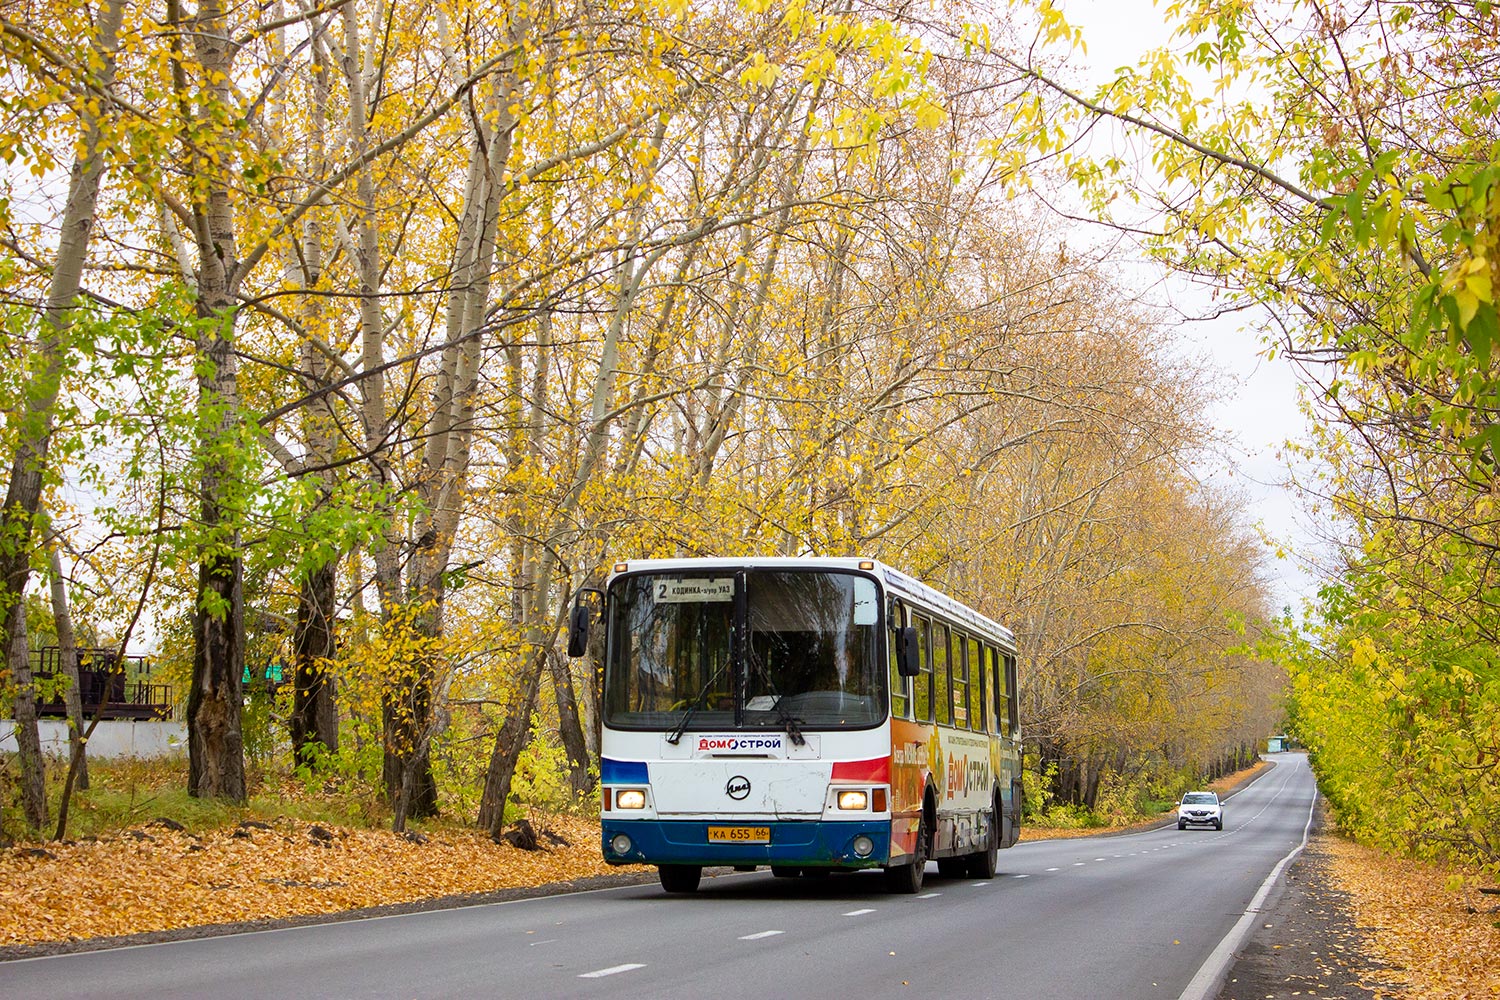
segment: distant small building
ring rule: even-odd
[[[174,697],[171,685],[151,679],[152,663],[146,656],[121,656],[115,649],[83,647],[76,650],[79,693],[85,718],[99,717],[106,720],[171,720],[173,713]],[[47,646],[31,651],[33,677],[42,695],[37,705],[40,717],[66,718],[64,691],[67,682],[63,674],[59,646]]]
[[[1291,739],[1285,735],[1271,736],[1267,742],[1267,753],[1281,753],[1291,748]]]
[[[279,662],[274,661],[267,664],[263,673],[257,675],[252,673],[250,666],[246,664],[243,669],[242,676],[242,684],[245,688],[249,688],[253,685],[261,685],[274,692],[285,680],[283,665]]]

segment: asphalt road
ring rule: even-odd
[[[1163,829],[1123,836],[1024,843],[1000,854],[1001,872],[991,881],[939,879],[933,864],[922,895],[888,896],[876,871],[817,880],[774,879],[765,871],[707,878],[694,896],[667,896],[653,884],[497,904],[0,963],[0,995],[7,998],[124,997],[152,998],[393,997],[851,997],[935,996],[1057,998],[1203,998],[1215,996],[1237,948],[1254,926],[1272,880],[1304,842],[1314,803],[1314,781],[1302,755],[1277,755],[1278,766],[1226,802],[1224,831]]]

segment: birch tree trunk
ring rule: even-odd
[[[559,733],[568,759],[570,784],[575,796],[583,796],[592,790],[593,784],[588,774],[589,752],[581,722],[568,661],[556,647],[549,647],[546,654],[559,718]]]
[[[18,599],[7,612],[8,664],[12,681],[15,687],[14,706],[15,737],[17,742],[23,810],[28,823],[34,830],[41,831],[48,823],[48,810],[45,792],[45,768],[39,737],[37,704],[30,661],[24,602]]]
[[[75,774],[74,787],[86,790],[89,786],[86,750],[85,720],[83,713],[78,666],[77,646],[59,550],[55,544],[49,547],[50,581],[50,593],[58,644],[60,670],[68,682],[64,697],[69,729],[70,765]]]
[[[338,718],[333,677],[327,668],[336,651],[334,624],[337,595],[336,557],[331,557],[327,564],[305,571],[300,582],[293,645],[294,663],[293,702],[289,725],[294,760],[300,764],[315,764],[321,752],[337,751],[339,743]],[[321,352],[312,332],[325,329],[324,299],[320,292],[324,253],[322,225],[315,216],[306,221],[299,254],[289,252],[286,268],[290,277],[299,277],[310,293],[302,298],[307,334],[300,344],[300,372],[305,390],[311,395],[327,386],[334,376],[330,350]],[[333,494],[337,420],[326,394],[312,397],[302,415],[302,434],[307,446],[307,460],[297,472],[317,478],[319,506],[329,503]],[[320,35],[315,36],[309,83],[315,99],[310,110],[313,124],[308,137],[308,176],[322,176],[328,167],[326,108],[332,103],[328,81],[331,69]]]
[[[90,243],[100,187],[106,169],[101,101],[79,101],[82,132],[72,170],[55,259],[40,326],[40,333],[19,412],[10,416],[16,443],[0,523],[0,611],[4,612],[15,680],[19,690],[16,709],[17,741],[22,753],[27,819],[45,824],[46,804],[40,776],[40,750],[31,756],[28,747],[40,747],[21,599],[29,580],[32,542],[41,511],[41,499],[62,376],[69,363],[68,333]],[[97,59],[91,84],[97,93],[107,95],[114,82],[118,36],[124,13],[124,0],[108,0],[100,13],[93,54]],[[23,651],[19,671],[14,663],[17,646]],[[32,776],[29,761],[38,770]]]
[[[397,694],[405,700],[390,729],[393,755],[401,778],[394,809],[396,829],[401,829],[407,815],[430,815],[436,812],[436,791],[428,754],[434,733],[433,686],[439,663],[448,564],[461,513],[463,491],[468,472],[476,391],[484,339],[482,335],[496,253],[496,226],[503,189],[499,176],[509,154],[511,117],[497,99],[489,108],[497,127],[479,131],[470,164],[469,191],[473,198],[466,210],[455,259],[454,286],[448,301],[448,337],[434,400],[433,424],[424,454],[418,492],[425,512],[417,521],[417,543],[410,562],[405,599],[414,612],[414,628],[424,640],[407,689]]]
[[[199,479],[200,530],[203,534],[194,630],[194,663],[187,709],[189,741],[189,795],[245,801],[246,791],[241,719],[244,642],[243,610],[243,567],[238,516],[232,499],[242,486],[238,445],[238,360],[233,348],[240,274],[232,196],[220,167],[198,156],[193,166],[205,172],[205,196],[193,206],[193,232],[197,244],[196,307],[198,318],[200,448],[205,454]],[[190,26],[203,83],[204,100],[219,109],[233,107],[230,89],[233,49],[220,0],[203,0]],[[212,113],[214,108],[199,108],[199,114]]]
[[[522,689],[496,739],[489,764],[478,817],[479,825],[494,835],[499,832],[517,758],[524,747],[541,674],[547,669],[547,650],[555,640],[562,612],[554,612],[552,589],[558,557],[557,544],[545,544],[534,564],[535,575],[524,581],[520,609],[528,653]],[[617,376],[619,341],[634,298],[651,267],[665,251],[657,250],[638,263],[633,246],[624,249],[616,269],[618,296],[601,351],[601,359],[591,398],[590,421],[577,471],[552,519],[554,536],[567,530],[584,491],[604,457],[607,444],[610,400]],[[640,205],[632,212],[632,237],[639,233],[641,210]]]
[[[497,735],[487,770],[477,818],[478,825],[494,839],[503,830],[505,805],[509,796],[516,762],[529,737],[531,716],[534,710],[539,682],[544,665],[544,656],[540,650],[528,662],[519,697]]]
[[[294,758],[300,764],[315,764],[319,750],[330,752],[338,749],[338,718],[333,679],[325,668],[334,651],[335,640],[333,627],[336,574],[336,564],[331,562],[306,574],[301,583],[293,642],[295,665],[293,702],[290,726]]]

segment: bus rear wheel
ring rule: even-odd
[[[887,890],[897,894],[914,894],[920,891],[923,885],[928,854],[930,833],[928,829],[925,814],[919,824],[914,855],[910,862],[885,868],[884,873]]]
[[[658,866],[660,883],[667,893],[692,893],[697,890],[701,877],[702,867],[695,865],[687,865],[666,864]]]
[[[1000,814],[997,806],[992,812],[990,818],[990,834],[987,848],[971,854],[965,858],[967,875],[972,879],[992,879],[997,871],[998,853],[998,846],[1001,836],[999,821]]]

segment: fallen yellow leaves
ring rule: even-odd
[[[1401,977],[1407,985],[1401,996],[1406,1000],[1465,1000],[1500,997],[1500,927],[1495,926],[1500,916],[1489,910],[1493,897],[1467,896],[1444,887],[1456,870],[1394,857],[1355,844],[1342,837],[1331,836],[1325,839],[1335,876],[1352,901],[1356,921],[1365,929],[1370,951],[1392,968],[1381,971],[1382,978]]]
[[[153,825],[114,838],[65,844],[27,845],[0,852],[0,945],[20,945],[167,930],[191,926],[326,913],[460,894],[529,886],[639,869],[611,868],[600,857],[597,821],[575,818],[549,818],[544,825],[570,842],[531,852],[495,843],[476,831],[438,829],[411,840],[388,831],[353,830],[282,818],[268,824],[248,823],[198,836]]]

